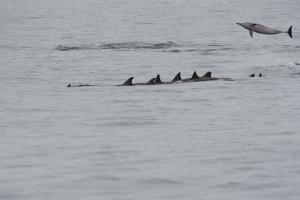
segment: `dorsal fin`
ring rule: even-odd
[[[211,72],[209,71],[202,76],[202,77],[206,77],[211,78]]]
[[[177,74],[172,81],[173,82],[179,81],[182,80],[181,77],[181,72],[177,73]]]
[[[125,81],[122,85],[127,86],[132,86],[133,85],[132,81],[134,77],[130,77],[129,79]]]
[[[159,73],[155,79],[155,84],[158,84],[162,83],[161,78],[160,80],[160,75]]]
[[[196,72],[195,70],[194,72],[191,79],[193,80],[199,78],[199,77]]]
[[[292,27],[294,26],[290,26],[287,32],[289,34],[290,38],[293,38],[292,33]]]
[[[153,85],[151,84],[155,84],[155,82],[156,78],[153,78],[151,79],[146,83]]]

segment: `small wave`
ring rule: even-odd
[[[173,179],[166,178],[156,177],[152,177],[154,178],[145,179],[140,181],[140,183],[148,185],[161,185],[159,184],[164,185],[178,185],[183,183],[178,181],[177,181]]]
[[[83,50],[98,49],[102,49],[121,50],[129,50],[148,49],[167,49],[169,48],[178,46],[178,45],[171,41],[167,41],[169,42],[160,43],[156,43],[136,42],[132,42],[112,43],[107,43],[96,46],[97,45],[87,45],[73,46],[59,45],[54,48],[57,50],[63,51],[78,50]]]
[[[275,52],[296,52],[300,51],[300,46],[281,44],[276,45],[272,44],[268,45],[263,45],[264,50],[265,49],[269,49]]]
[[[114,43],[104,44],[100,46],[100,48],[105,49],[118,49],[122,50],[127,49],[127,50],[142,49],[165,49],[173,47],[177,46],[176,45],[174,42],[170,41],[169,42],[161,43],[154,43],[136,42],[130,42],[118,43]]]
[[[208,54],[212,54],[224,51],[230,51],[235,49],[233,48],[227,47],[229,48],[224,47],[222,48],[191,48],[179,50],[179,49],[164,50],[164,52],[176,53],[185,52],[193,52],[200,53],[204,55]]]
[[[63,51],[78,50],[86,50],[97,49],[97,46],[92,45],[80,46],[71,46],[59,45],[54,48],[57,50]]]
[[[300,72],[296,72],[291,75],[297,76],[300,76]]]

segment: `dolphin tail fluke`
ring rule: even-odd
[[[160,78],[160,74],[159,73],[155,79],[155,84],[161,84],[162,82]]]
[[[132,81],[134,77],[130,77],[129,79],[125,81],[122,85],[125,86],[133,86],[133,85]]]
[[[172,81],[173,82],[179,81],[182,80],[181,77],[181,72],[179,72],[179,74],[178,72]]]
[[[211,72],[209,71],[202,76],[204,77],[211,78]]]
[[[195,70],[194,72],[191,79],[193,80],[199,78],[199,77],[196,72]]]
[[[290,26],[287,32],[289,34],[290,38],[293,38],[292,33],[292,27],[294,26]]]

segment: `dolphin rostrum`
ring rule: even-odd
[[[253,32],[255,32],[263,34],[270,34],[270,35],[282,33],[288,33],[288,34],[292,39],[292,26],[289,27],[288,31],[281,31],[269,28],[263,25],[255,23],[246,22],[242,23],[235,23],[243,27],[249,31],[250,36],[253,37]]]

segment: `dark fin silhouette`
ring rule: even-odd
[[[202,76],[202,77],[206,77],[211,78],[211,72],[209,71]]]
[[[181,72],[177,73],[177,74],[172,81],[173,82],[179,81],[182,80],[181,77]]]
[[[255,74],[252,74],[248,77],[255,77]]]
[[[194,79],[198,79],[199,77],[196,72],[195,70],[194,72],[191,79],[194,80]]]
[[[150,85],[156,84],[155,83],[156,78],[153,78],[151,79],[146,83]]]
[[[161,84],[162,82],[160,78],[160,74],[159,73],[155,79],[155,84]]]
[[[134,77],[130,77],[129,79],[125,81],[122,85],[125,86],[132,86],[133,85],[132,81]]]
[[[71,86],[70,82],[67,86],[67,87],[71,87]]]
[[[259,77],[262,77],[263,76],[261,72],[259,75]]]
[[[253,38],[253,31],[251,30],[249,30],[249,33],[252,38]]]
[[[294,26],[290,26],[287,32],[289,34],[290,38],[293,38],[292,33],[292,27]]]

